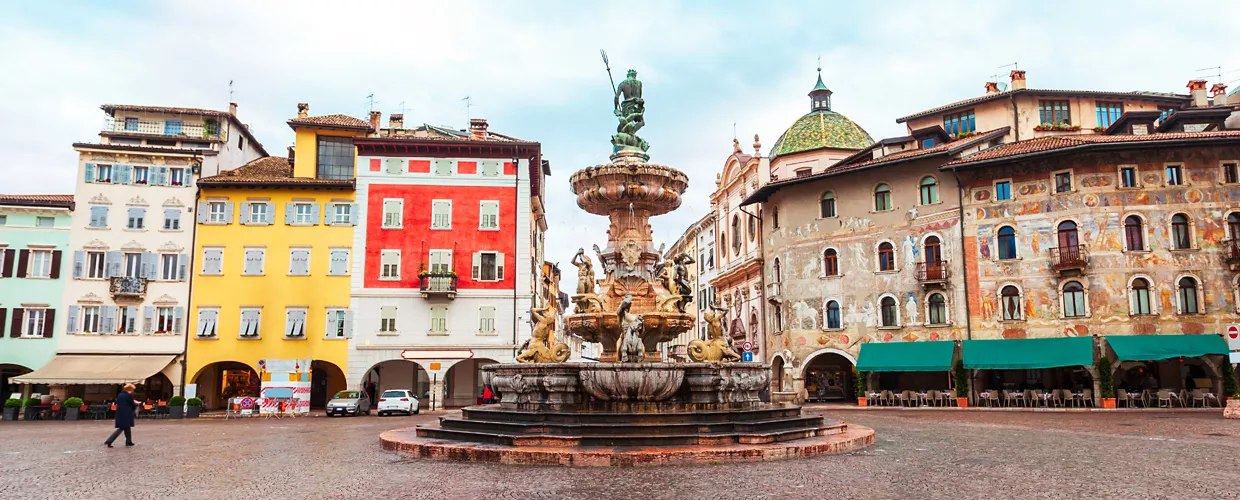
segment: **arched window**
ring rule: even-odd
[[[893,245],[889,242],[883,242],[878,246],[879,254],[879,271],[895,271],[895,258]]]
[[[773,260],[772,276],[772,280],[775,284],[781,282],[782,271],[780,262],[778,258]]]
[[[1019,289],[1015,286],[1009,285],[1003,288],[1000,293],[1002,318],[1004,320],[1020,320],[1022,317],[1022,307]]]
[[[779,211],[777,206],[772,206],[772,225],[774,229],[778,229],[780,227],[779,222]],[[751,218],[751,225],[753,223]]]
[[[1140,251],[1144,250],[1144,234],[1143,223],[1140,217],[1134,215],[1130,215],[1125,219],[1124,226],[1126,248],[1130,251]]]
[[[938,202],[937,181],[933,176],[925,176],[920,182],[919,188],[920,196],[920,201],[922,205],[928,205]]]
[[[758,325],[758,316],[756,310],[750,312],[751,314],[749,324],[750,328],[750,332],[755,336],[757,335]]]
[[[1152,314],[1151,303],[1150,282],[1143,278],[1136,278],[1132,281],[1130,293],[1130,315],[1148,315]]]
[[[824,276],[839,276],[838,253],[835,249],[829,248],[824,251],[823,261],[824,265]]]
[[[936,267],[941,266],[942,256],[940,239],[936,236],[933,235],[926,238],[924,242],[924,252],[926,264]]]
[[[1074,251],[1079,243],[1077,226],[1074,221],[1068,220],[1060,223],[1057,228],[1058,238],[1058,243],[1061,249],[1065,249],[1071,247]],[[1068,250],[1061,250],[1063,252]]]
[[[887,184],[879,184],[876,188],[874,193],[875,205],[875,211],[886,211],[892,209],[891,196],[891,190]]]
[[[734,214],[732,223],[733,249],[735,255],[739,255],[741,244],[741,238],[742,232],[740,224],[739,216]]]
[[[1086,317],[1085,304],[1085,293],[1084,288],[1078,281],[1071,281],[1064,285],[1062,294],[1063,310],[1063,315],[1065,318]]]
[[[1015,231],[1014,227],[1008,226],[1004,226],[998,230],[998,258],[1001,260],[1013,259],[1017,258]]]
[[[887,296],[881,299],[880,303],[882,326],[887,327],[893,327],[898,326],[897,317],[897,304],[895,298]]]
[[[1228,215],[1227,219],[1228,237],[1235,239],[1240,239],[1240,213],[1234,212]]]
[[[828,191],[828,192],[822,194],[820,201],[820,217],[825,218],[836,217],[836,203],[835,196],[833,192]]]
[[[751,216],[747,216],[748,236],[750,241],[754,241],[757,232],[756,229],[756,223],[757,225],[756,217]],[[778,211],[775,207],[773,216],[774,222],[773,226],[778,229]]]
[[[837,329],[841,328],[841,315],[839,303],[835,300],[827,302],[826,313],[826,320],[827,328],[832,329]]]
[[[719,238],[720,238],[720,248],[723,249],[721,254],[721,258],[726,257],[727,241],[727,235],[726,231],[721,230]]]
[[[774,330],[777,332],[783,331],[782,318],[782,309],[780,304],[773,304],[771,311],[772,311],[772,318]]]
[[[1198,297],[1198,288],[1197,281],[1191,277],[1182,277],[1178,283],[1178,298],[1181,314],[1196,314],[1200,313]]]
[[[939,325],[946,324],[946,304],[944,295],[940,293],[932,293],[929,298],[929,313],[928,315],[929,323],[933,325]]]
[[[1183,214],[1175,214],[1172,218],[1172,244],[1174,249],[1187,249],[1192,248],[1191,243],[1191,237],[1189,225],[1189,220],[1187,216]]]

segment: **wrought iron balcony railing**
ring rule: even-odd
[[[123,298],[137,299],[140,300],[144,297],[147,290],[148,281],[146,278],[130,277],[112,277],[110,280],[110,294],[114,299]]]
[[[118,118],[106,118],[103,127],[102,132],[126,133],[131,134],[208,140],[223,140],[220,123],[188,123],[172,121],[141,120]]]
[[[948,261],[939,260],[941,261],[920,262],[916,263],[916,276],[918,281],[923,284],[946,283],[950,277],[950,269]]]
[[[455,298],[457,290],[458,278],[455,273],[445,272],[440,273],[420,273],[419,278],[420,283],[419,286],[423,297],[442,296],[450,299]]]
[[[1088,246],[1081,244],[1068,246],[1056,247],[1050,249],[1050,257],[1053,269],[1057,271],[1074,270],[1083,270],[1088,266],[1089,258]]]

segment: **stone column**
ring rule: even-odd
[[[434,378],[430,388],[431,396],[431,401],[427,403],[432,405],[427,407],[431,409],[431,410],[442,409],[444,405],[444,399],[445,395],[444,386],[444,381],[440,378],[436,380]]]

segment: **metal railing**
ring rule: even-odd
[[[1221,243],[1224,253],[1224,258],[1225,262],[1232,263],[1240,262],[1240,239],[1236,238],[1224,240]]]
[[[1082,244],[1059,247],[1054,247],[1050,249],[1050,256],[1053,268],[1056,270],[1081,269],[1087,267],[1089,259],[1088,247]]]
[[[119,118],[106,118],[103,127],[103,132],[112,132],[193,139],[223,139],[221,126],[217,123],[189,123],[183,122],[179,124],[174,121],[138,120]]]
[[[445,273],[423,273],[419,275],[420,288],[423,296],[433,295],[446,295],[450,298],[455,296],[457,290],[458,276],[454,273],[443,272]]]
[[[950,276],[950,268],[947,261],[941,259],[941,261],[921,262],[916,263],[916,276],[918,281],[922,283],[931,283],[946,282]]]
[[[110,280],[110,293],[113,298],[123,297],[141,299],[145,294],[147,290],[148,279],[135,277],[112,277]]]

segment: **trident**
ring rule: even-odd
[[[616,87],[614,83],[614,79],[611,73],[609,65],[609,60],[607,54],[604,49],[600,49],[600,53],[605,65],[606,70],[608,74],[610,83],[613,88],[613,95],[617,94]],[[618,109],[618,102],[617,107]]]

